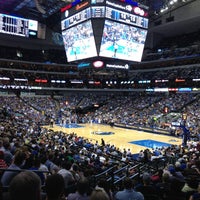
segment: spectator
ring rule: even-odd
[[[47,176],[45,187],[46,191],[46,200],[64,200],[65,198],[64,192],[65,188],[63,187],[65,187],[64,180],[62,176],[58,174],[55,174]]]
[[[66,194],[67,195],[69,193],[74,191],[74,186],[75,180],[72,173],[71,173],[70,169],[72,165],[69,161],[63,161],[61,164],[61,168],[58,172],[58,174],[60,174],[64,179]]]
[[[33,172],[29,171],[25,171],[20,173],[13,178],[10,184],[9,191],[9,193],[11,200],[40,200],[41,198],[40,190],[41,184],[39,177]]]
[[[196,192],[190,196],[189,200],[199,200],[200,198],[200,183],[198,186],[197,192]]]
[[[185,194],[185,196],[189,198],[193,193],[197,192],[198,188],[198,184],[199,180],[193,177],[189,176],[190,177],[187,177],[186,181],[184,185],[185,186],[183,186],[181,191]]]
[[[0,168],[7,168],[8,167],[5,161],[4,160],[4,152],[2,151],[0,151]]]
[[[25,161],[25,153],[22,151],[20,150],[15,153],[13,162],[8,168],[8,169],[13,170],[20,170],[22,166]],[[17,171],[5,171],[1,179],[1,184],[2,182],[3,187],[9,186],[9,185],[11,181],[19,172]]]
[[[90,200],[109,200],[109,197],[103,188],[98,187],[94,187],[96,188],[92,191],[91,197],[90,195]]]
[[[115,196],[115,199],[118,200],[126,200],[131,199],[140,200],[144,200],[144,197],[142,193],[138,192],[136,192],[133,188],[133,181],[129,178],[125,178],[124,183],[124,190],[122,191],[118,191]]]
[[[155,187],[152,185],[151,181],[151,177],[149,173],[145,172],[143,175],[142,180],[143,184],[137,187],[136,188],[137,191],[141,192],[144,196],[145,200],[149,200],[152,199],[157,200],[158,198],[157,192]]]
[[[170,178],[170,174],[168,172],[164,172],[166,173],[163,173],[162,178],[162,182],[158,182],[156,185],[157,190],[159,195],[161,199],[166,199],[167,196],[170,191],[171,187]]]
[[[103,178],[99,180],[98,183],[98,187],[99,187],[103,188],[108,195],[110,200],[114,199],[113,198],[113,193],[111,189],[111,185],[110,182],[109,182],[104,178]]]
[[[181,191],[182,187],[183,187],[183,183],[181,182],[177,179],[173,179],[171,183],[171,187],[169,193],[167,195],[166,200],[186,200],[184,192]]]
[[[90,191],[89,190],[90,186],[89,188],[89,183],[88,179],[84,178],[83,178],[79,180],[77,184],[77,191],[74,193],[70,193],[67,198],[67,200],[89,200],[88,192],[89,193]]]
[[[4,159],[7,165],[9,166],[11,164],[13,157],[12,153],[11,152],[11,147],[9,141],[5,140],[3,144],[5,149],[4,152]]]

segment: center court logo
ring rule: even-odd
[[[113,135],[115,133],[113,132],[107,132],[99,131],[95,131],[90,133],[93,133],[91,134],[98,135]]]

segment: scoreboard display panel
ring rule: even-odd
[[[106,7],[105,17],[110,19],[115,20],[119,22],[123,22],[131,25],[140,27],[144,28],[148,28],[148,19],[140,16],[138,16],[134,14],[132,14],[128,12],[123,11],[110,7]]]
[[[91,9],[91,17],[94,18],[100,18],[105,17],[105,7],[103,6],[92,6]]]
[[[105,7],[103,6],[93,6],[95,7],[90,7],[83,10],[65,19],[61,21],[61,29],[64,30],[70,27],[82,22],[91,18],[101,18],[105,16]]]
[[[61,26],[62,30],[64,30],[70,27],[86,20],[90,18],[91,18],[91,9],[89,8],[87,8],[67,18],[61,22]]]
[[[38,22],[34,20],[31,20],[23,18],[12,16],[4,14],[0,14],[0,33],[3,33],[17,36],[28,37],[33,36],[37,36],[38,26]]]
[[[139,16],[123,11],[111,7],[99,6],[91,6],[93,7],[89,7],[61,21],[61,29],[64,30],[72,26],[82,22],[91,18],[106,18],[129,24],[135,26],[141,27],[144,28],[148,28],[148,19],[144,17]]]

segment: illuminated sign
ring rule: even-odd
[[[41,90],[42,88],[43,87],[33,86],[27,86],[23,85],[25,86],[21,85],[0,85],[0,88],[3,89],[29,89],[27,90],[34,89]]]
[[[200,81],[200,79],[193,79],[191,80],[196,82]]]
[[[61,12],[65,12],[65,11],[70,9],[71,7],[72,9],[72,4],[69,4],[65,6],[66,7],[61,8]]]
[[[49,82],[45,79],[35,79],[35,82],[40,83],[46,83]]]
[[[83,84],[83,81],[81,80],[70,80],[70,83],[75,84]]]
[[[104,64],[104,62],[102,61],[94,61],[93,64],[94,68],[102,68]]]
[[[115,3],[110,1],[106,1],[106,4],[113,7],[120,9],[129,11],[129,13],[132,9],[132,7],[130,6],[123,5]]]
[[[112,1],[107,0],[106,3],[106,5],[122,10],[123,10],[127,12],[132,12],[138,15],[147,17],[148,16],[148,12],[147,12],[143,9],[139,7],[138,6],[137,4],[133,4],[129,2],[125,2],[129,4],[130,5],[125,4],[121,4],[119,1],[119,3]]]
[[[64,80],[51,80],[51,83],[63,83],[63,84],[67,82]]]
[[[148,92],[154,92],[154,89],[153,88],[149,88],[145,90]]]
[[[104,3],[105,0],[91,0],[91,4],[100,4]]]
[[[29,79],[16,78],[14,78],[14,81],[18,81],[27,82],[28,80]]]
[[[191,90],[196,91],[200,91],[200,88],[194,88]]]
[[[10,80],[10,78],[6,77],[0,77],[0,80]]]
[[[134,7],[133,12],[134,10],[134,13],[141,16],[145,16],[145,11],[142,9],[138,7]]]
[[[161,83],[165,82],[168,82],[170,80],[166,80],[162,79],[164,80],[155,80],[155,83],[163,82]]]
[[[121,69],[125,69],[128,70],[129,69],[129,65],[128,64],[122,65],[110,64],[106,64],[106,67],[109,68]]]
[[[185,82],[185,79],[175,79],[175,82]]]
[[[82,62],[83,63],[79,63],[77,67],[78,67],[78,69],[86,68],[90,67],[90,63],[86,63]]]
[[[154,91],[157,92],[168,92],[168,88],[154,88]]]
[[[178,91],[181,92],[191,92],[192,90],[192,88],[179,88]]]
[[[139,83],[151,83],[151,80],[141,80],[139,81],[137,82]]]
[[[168,91],[178,91],[178,88],[169,88]]]
[[[72,9],[70,8],[75,7],[76,12],[77,11],[81,10],[91,4],[90,3],[89,1],[83,2],[79,1],[81,0],[77,0],[69,4],[62,8],[61,7],[61,12],[65,12],[67,10]]]
[[[95,81],[94,84],[96,85],[100,85],[102,83],[99,81]]]
[[[79,11],[79,10],[84,8],[88,6],[89,4],[88,0],[87,2],[81,3],[77,5],[76,4],[75,10]]]

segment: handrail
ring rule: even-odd
[[[104,171],[99,174],[95,175],[95,178],[97,178],[113,170],[116,166],[114,166],[110,168],[105,171]]]
[[[122,171],[123,171],[123,170],[128,168],[128,165],[127,165],[123,167],[114,172],[114,174],[116,174]]]
[[[47,171],[43,170],[45,171],[41,170],[42,171],[38,170],[24,169],[14,169],[4,168],[0,168],[0,171],[4,171],[3,172],[7,171],[20,172],[29,171],[38,172],[52,174],[50,171]]]
[[[123,180],[128,176],[125,175],[121,177],[115,181],[114,181],[113,185],[114,183],[114,185]]]

